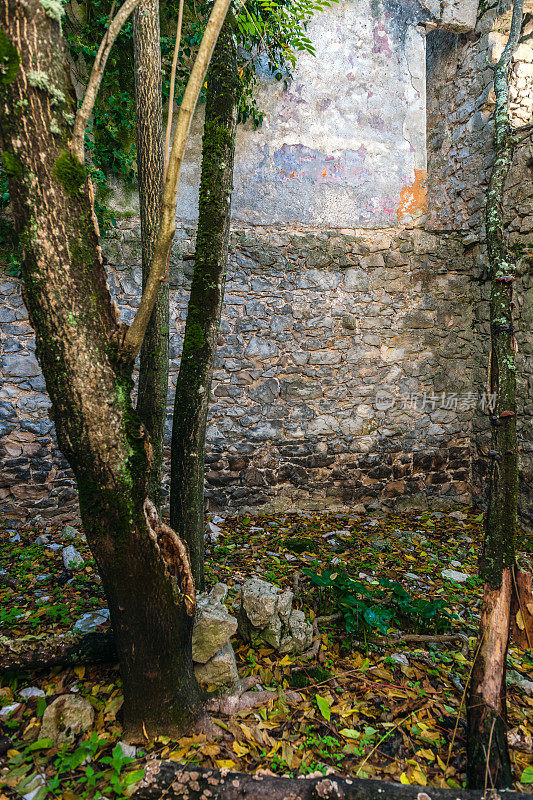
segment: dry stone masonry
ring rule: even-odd
[[[259,102],[266,115],[262,129],[239,131],[230,261],[207,435],[206,494],[210,511],[346,508],[361,503],[398,507],[483,502],[481,486],[488,464],[486,373],[489,347],[486,258],[483,242],[484,193],[492,161],[492,72],[486,61],[497,59],[507,35],[510,15],[507,2],[456,0],[349,0],[314,18],[309,31],[317,46],[317,58],[302,56],[288,91],[262,77]],[[77,517],[74,480],[55,442],[48,401],[17,279],[1,279],[0,337],[1,345],[0,431],[3,465],[0,487],[0,512],[13,528],[24,521],[64,523]],[[523,522],[533,521],[533,320],[531,255],[533,242],[532,137],[520,143],[508,184],[508,230],[521,267],[516,289]],[[181,189],[179,223],[171,259],[171,375],[167,431],[170,435],[172,392],[178,370],[194,247],[201,118],[199,111]],[[104,243],[110,285],[127,323],[133,318],[140,294],[140,230],[135,208],[117,195],[119,225]],[[532,120],[533,9],[528,9],[524,34],[513,65],[512,116],[515,127]]]

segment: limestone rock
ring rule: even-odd
[[[45,709],[40,734],[40,738],[50,738],[57,747],[75,742],[76,737],[87,731],[92,727],[94,720],[94,709],[86,699],[76,694],[66,694],[58,697]]]
[[[210,594],[201,594],[197,596],[197,606],[195,622],[193,632],[192,645],[193,661],[204,664],[219,652],[237,630],[237,619],[230,614],[222,603],[228,588],[223,584],[217,584]]]
[[[228,684],[235,684],[239,679],[235,655],[231,643],[227,642],[207,663],[200,663],[195,665],[194,669],[196,678],[200,683],[218,686]]]
[[[239,616],[239,633],[243,639],[257,646],[266,644],[284,653],[305,651],[311,645],[313,636],[312,625],[307,621],[302,611],[292,609],[293,593],[288,590],[284,591],[262,579],[252,578],[244,583],[241,592],[241,606]]]
[[[62,553],[62,557],[65,568],[70,569],[76,570],[83,566],[84,560],[80,553],[76,549],[73,545],[68,545],[63,549]]]
[[[459,583],[463,583],[467,581],[470,576],[466,573],[450,569],[446,569],[441,572],[442,577]]]

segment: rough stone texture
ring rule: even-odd
[[[349,0],[316,17],[309,29],[318,49],[316,60],[303,56],[289,90],[264,85],[258,102],[268,113],[262,130],[240,132],[228,283],[214,379],[206,458],[206,495],[210,511],[342,508],[372,501],[395,507],[481,502],[480,488],[487,470],[488,434],[486,384],[489,339],[486,258],[482,245],[484,193],[491,162],[492,73],[485,58],[497,59],[507,35],[509,12],[499,17],[495,1],[485,0],[474,35],[432,30],[427,37],[428,214],[426,224],[424,35],[416,24],[466,30],[477,3],[466,0]],[[72,475],[56,446],[44,382],[35,358],[33,338],[16,279],[1,280],[0,353],[0,433],[3,468],[0,480],[0,512],[12,528],[27,519],[59,525],[77,518],[76,492]],[[508,230],[521,255],[521,277],[516,287],[522,493],[521,518],[533,520],[533,336],[533,277],[530,260],[533,232],[531,138],[519,146],[508,184]],[[167,431],[170,435],[172,391],[178,368],[192,263],[181,258],[194,252],[194,219],[199,138],[189,148],[171,269],[171,385]],[[128,217],[104,244],[110,284],[127,323],[134,317],[141,287],[139,222]],[[531,120],[532,24],[529,20],[513,66],[511,111],[516,126]]]
[[[239,636],[255,645],[265,645],[273,647],[283,653],[294,652],[302,652],[310,647],[313,637],[313,629],[311,624],[307,622],[303,612],[292,608],[293,592],[283,590],[261,579],[253,578],[244,582],[241,591],[241,605],[239,613]]]
[[[235,684],[239,678],[235,656],[232,645],[229,641],[225,646],[218,651],[207,663],[195,664],[194,670],[196,678],[200,683],[219,686]]]
[[[510,4],[486,0],[483,13],[478,18],[475,36],[454,35],[436,31],[428,35],[427,103],[428,135],[428,205],[427,228],[435,232],[454,230],[461,232],[463,243],[471,255],[473,267],[472,278],[475,346],[472,363],[473,376],[476,387],[486,384],[490,345],[489,314],[490,287],[486,267],[486,251],[483,243],[485,195],[492,164],[493,121],[491,117],[494,106],[493,73],[487,61],[494,63],[499,58],[507,40],[510,23]],[[516,334],[519,350],[517,357],[521,489],[519,501],[522,521],[533,525],[533,335],[533,228],[531,221],[533,202],[533,133],[518,143],[506,189],[505,207],[508,236],[518,257],[519,279],[514,285]],[[515,54],[511,74],[510,108],[511,122],[515,129],[532,122],[533,113],[532,79],[533,75],[533,5],[529,0],[524,4],[527,15],[521,42]],[[472,418],[473,480],[477,492],[486,477],[489,465],[490,433],[487,415],[478,406]]]
[[[195,623],[193,631],[192,647],[193,661],[204,664],[216,654],[226,644],[237,629],[237,619],[228,613],[226,608],[219,598],[219,594],[197,595],[197,607]]]
[[[65,744],[72,744],[78,736],[87,731],[92,727],[94,720],[94,710],[86,699],[76,694],[66,694],[58,697],[45,708],[40,733],[40,738],[50,738],[56,747],[60,747]]]

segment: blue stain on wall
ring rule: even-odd
[[[273,159],[281,179],[287,181],[294,180],[316,184],[337,185],[355,187],[366,181],[369,176],[369,171],[365,165],[366,150],[363,145],[357,150],[348,149],[340,151],[336,154],[328,155],[320,151],[300,144],[292,145],[284,144],[281,148],[273,153]]]

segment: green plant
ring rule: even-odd
[[[453,617],[446,607],[446,601],[441,598],[429,601],[413,598],[399,583],[380,577],[376,585],[370,585],[354,579],[345,572],[326,570],[320,575],[308,569],[303,569],[304,573],[314,585],[326,590],[342,613],[348,633],[360,634],[377,629],[386,636],[389,628],[406,622],[416,629],[441,631],[449,628]]]

